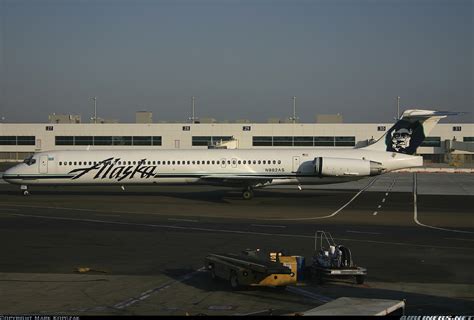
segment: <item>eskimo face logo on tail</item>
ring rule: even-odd
[[[91,166],[82,168],[75,169],[69,172],[71,174],[76,174],[71,178],[74,180],[79,178],[90,172],[95,173],[93,179],[113,179],[119,181],[126,179],[132,179],[135,177],[146,179],[154,177],[157,166],[153,165],[145,165],[147,159],[143,159],[132,165],[127,165],[125,161],[120,161],[120,158],[108,158]]]
[[[411,136],[413,132],[411,129],[408,129],[402,128],[397,131],[392,131],[392,148],[397,151],[408,148],[410,146]]]
[[[402,153],[407,154],[414,154],[417,148],[423,141],[425,137],[422,124],[419,121],[411,122],[404,120],[399,120],[387,133],[385,143],[386,141],[387,151]]]

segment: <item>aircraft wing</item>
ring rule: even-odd
[[[280,177],[260,175],[207,175],[205,176],[201,176],[200,179],[210,183],[222,185],[245,185],[245,186],[249,185],[253,186],[258,185],[263,185],[272,182],[273,179],[290,179],[284,176]]]

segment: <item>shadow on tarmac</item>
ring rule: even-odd
[[[410,315],[440,315],[444,314],[461,315],[470,315],[474,309],[474,301],[466,299],[460,299],[436,296],[432,295],[406,292],[397,290],[371,288],[370,284],[360,285],[348,284],[346,280],[326,282],[324,285],[317,285],[309,280],[306,286],[298,287],[306,291],[335,299],[339,297],[349,297],[375,299],[405,300],[406,304],[406,309],[405,314]],[[277,310],[279,301],[284,302],[294,301],[308,306],[308,310],[322,303],[319,301],[291,293],[280,288],[264,287],[246,287],[239,290],[232,290],[228,281],[224,279],[212,280],[209,273],[205,271],[187,280],[183,281],[184,284],[207,292],[226,292],[234,294],[243,295],[249,297],[253,296],[259,299],[267,299],[275,304]],[[175,279],[193,271],[190,269],[167,269],[165,274]]]

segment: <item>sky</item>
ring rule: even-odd
[[[88,122],[93,113],[93,102],[90,97],[97,96],[98,117],[118,119],[122,122],[134,122],[135,110],[153,111],[153,121],[186,121],[191,114],[191,95],[196,97],[196,116],[225,120],[248,119],[263,123],[269,118],[287,118],[292,115],[292,97],[296,95],[296,112],[301,122],[314,122],[315,115],[341,113],[345,122],[391,122],[396,115],[396,97],[400,96],[401,109],[416,107],[472,113],[454,117],[451,121],[474,122],[474,24],[474,0],[256,0],[248,1],[226,0],[126,0],[0,0],[0,116],[7,122],[46,122],[50,113],[82,114],[82,122]]]

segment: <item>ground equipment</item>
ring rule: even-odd
[[[363,284],[367,273],[367,269],[354,264],[351,251],[345,246],[336,244],[332,236],[329,232],[321,231],[316,231],[315,236],[315,249],[313,257],[313,262],[310,268],[312,278],[321,284],[326,279],[332,277],[354,277],[357,284]]]
[[[209,271],[212,279],[221,279],[228,280],[233,289],[237,289],[246,286],[263,286],[284,287],[295,284],[297,280],[297,262],[295,257],[286,256],[281,252],[275,252],[269,253],[263,252],[258,249],[254,250],[247,249],[238,254],[229,253],[223,254],[209,254],[205,259],[205,265]]]

